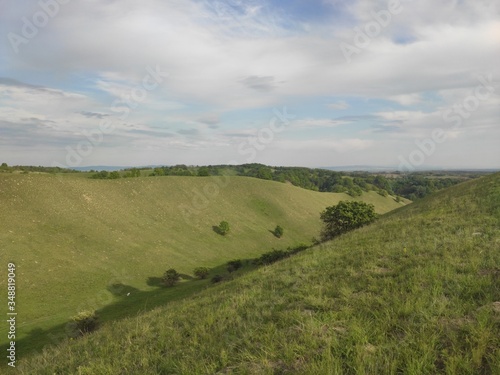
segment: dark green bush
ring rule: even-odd
[[[239,269],[243,266],[242,261],[238,259],[239,260],[233,260],[228,262],[227,265],[227,269],[230,273]]]
[[[287,251],[279,250],[271,250],[273,251],[262,254],[258,259],[256,264],[265,265],[273,263],[290,255]]]
[[[174,269],[170,269],[166,271],[163,277],[163,281],[166,286],[174,286],[180,279],[180,274]]]
[[[193,272],[196,277],[200,279],[204,279],[208,276],[209,272],[209,268],[205,267],[196,267]]]
[[[99,320],[97,315],[95,311],[82,311],[77,315],[72,318],[70,324],[69,323],[70,329],[70,336],[74,337],[83,336],[83,335],[94,331],[98,328],[99,324]]]
[[[284,229],[279,225],[277,225],[273,232],[274,236],[278,237],[276,238],[280,238],[282,237],[284,233]]]
[[[226,221],[221,221],[218,227],[218,233],[222,235],[226,235],[229,231],[230,230],[229,223]]]
[[[223,280],[223,276],[222,276],[218,274],[214,276],[213,276],[211,280],[212,283],[217,283],[222,281]]]

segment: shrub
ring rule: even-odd
[[[321,234],[322,241],[326,241],[334,237],[367,224],[375,220],[376,216],[373,205],[355,201],[341,201],[335,206],[327,207],[320,215],[321,219],[324,223],[324,227]]]
[[[363,192],[361,188],[357,186],[352,186],[354,187],[349,188],[347,192],[347,194],[353,197],[357,197],[362,195],[362,191]]]
[[[242,261],[238,259],[239,260],[233,260],[228,262],[227,265],[227,269],[229,273],[230,273],[237,270],[242,267]]]
[[[210,176],[210,173],[208,167],[200,167],[198,170],[197,175],[200,176]]]
[[[200,279],[204,279],[208,276],[209,272],[209,268],[205,267],[196,267],[193,272],[195,276],[199,278]]]
[[[91,178],[96,179],[105,179],[109,178],[109,172],[108,172],[104,170],[99,172],[98,172],[92,175]]]
[[[220,275],[218,274],[214,276],[213,276],[211,280],[212,283],[217,283],[222,281],[223,279],[224,278]]]
[[[270,252],[268,252],[261,255],[257,260],[257,264],[265,265],[273,263],[279,260],[289,256],[289,253],[285,251],[281,250],[273,250]]]
[[[303,251],[309,248],[310,246],[304,243],[300,243],[294,247],[289,247],[287,248],[287,252],[290,254],[295,254],[299,252]]]
[[[218,233],[222,235],[226,235],[229,231],[230,230],[229,223],[226,221],[221,221],[218,227]]]
[[[277,238],[281,238],[283,236],[284,232],[283,228],[281,226],[277,225],[273,232],[273,233]]]
[[[166,271],[163,277],[163,281],[166,286],[173,286],[178,282],[180,278],[180,274],[174,269],[170,269]]]
[[[98,316],[95,311],[82,311],[77,315],[72,318],[70,323],[71,331],[71,336],[77,337],[94,331],[98,328],[99,322]]]
[[[253,263],[257,265],[265,265],[273,263],[277,261],[288,257],[309,248],[309,246],[305,244],[300,244],[293,247],[288,247],[287,250],[278,250],[274,249],[270,252],[262,254],[259,258],[255,259]]]
[[[384,197],[387,197],[388,196],[388,192],[384,189],[379,189],[378,192],[378,194]]]

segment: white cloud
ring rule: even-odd
[[[342,101],[335,102],[328,105],[328,108],[333,109],[340,110],[344,110],[350,108],[350,106],[346,101],[342,100]]]
[[[301,24],[265,1],[218,0],[209,2],[144,0],[140,4],[131,0],[90,1],[71,2],[32,40],[17,55],[7,48],[0,66],[9,68],[0,74],[9,77],[26,77],[26,85],[0,85],[0,114],[13,123],[26,123],[25,119],[34,119],[40,131],[58,131],[75,136],[84,129],[95,127],[97,118],[82,113],[110,114],[110,106],[117,97],[130,95],[130,90],[141,83],[147,66],[158,66],[170,75],[123,123],[117,122],[118,132],[109,140],[129,139],[138,149],[152,147],[212,148],[213,157],[228,145],[227,138],[251,134],[261,123],[250,119],[242,126],[250,110],[286,105],[300,101],[327,103],[335,98],[358,98],[373,106],[366,110],[350,100],[332,101],[326,108],[376,116],[380,122],[379,128],[364,133],[346,132],[332,144],[334,151],[355,146],[359,135],[374,137],[364,142],[372,142],[383,133],[390,139],[411,141],[412,137],[425,136],[431,128],[450,126],[443,120],[442,112],[465,99],[476,86],[478,74],[492,73],[496,82],[500,80],[500,48],[500,3],[493,1],[401,1],[402,12],[393,15],[387,26],[348,64],[339,46],[340,42],[353,43],[355,25],[361,28],[374,20],[373,13],[387,8],[387,1],[360,0],[340,3],[336,0],[325,1],[351,14],[340,22],[323,23],[307,22]],[[463,123],[463,135],[457,134],[456,142],[466,147],[469,137],[489,138],[486,133],[498,134],[498,91]],[[290,126],[296,130],[317,129],[333,132],[342,122],[328,119],[328,115],[309,108]],[[0,22],[12,29],[20,28],[20,17],[30,15],[28,7],[18,5],[0,16]],[[328,148],[305,136],[300,147],[325,153]],[[398,148],[392,143],[390,148],[379,148],[380,160]],[[224,120],[227,113],[243,119],[237,124]],[[43,89],[28,85],[34,81],[47,83]],[[408,111],[394,110],[391,105],[412,107]],[[365,152],[364,157],[375,162],[378,157]],[[286,154],[298,164],[301,156]],[[372,105],[377,99],[385,103]]]
[[[420,94],[400,94],[402,95],[398,95],[390,96],[389,99],[394,101],[402,105],[407,106],[416,104],[421,102],[422,99]]]

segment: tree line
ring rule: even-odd
[[[360,196],[365,191],[375,191],[383,196],[391,195],[403,197],[412,200],[420,199],[441,189],[446,188],[464,181],[465,179],[478,177],[481,173],[454,173],[454,177],[447,177],[431,172],[416,172],[408,174],[403,174],[396,172],[385,175],[379,173],[363,172],[342,172],[323,169],[314,169],[303,167],[274,167],[253,163],[254,164],[232,165],[189,166],[181,164],[180,165],[155,167],[149,176],[195,176],[204,177],[209,176],[232,175],[250,177],[281,182],[287,182],[299,187],[320,192],[346,193],[354,197]]]

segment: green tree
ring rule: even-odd
[[[322,242],[332,239],[334,237],[367,224],[375,220],[376,216],[373,205],[355,201],[340,201],[337,205],[328,207],[320,214],[321,220],[325,223],[321,235]]]
[[[114,171],[109,174],[109,179],[116,179],[120,178],[120,175],[118,171]]]
[[[258,169],[256,176],[257,178],[262,179],[268,180],[272,180],[273,176],[272,171],[270,168],[264,167],[262,167]]]
[[[140,177],[141,173],[140,169],[136,168],[132,168],[123,176],[126,177]]]
[[[284,233],[284,229],[279,225],[277,225],[273,232],[273,233],[277,238],[281,238],[282,237]]]
[[[204,279],[208,276],[209,272],[209,268],[205,267],[196,267],[193,272],[195,276],[199,278],[200,279]]]
[[[218,227],[218,233],[222,235],[226,235],[229,231],[230,230],[229,223],[226,221],[221,221]]]
[[[350,196],[355,197],[361,196],[363,191],[362,190],[359,186],[354,186],[350,188],[349,188],[347,192]]]
[[[101,171],[96,173],[91,176],[91,178],[98,179],[105,179],[109,178],[109,172],[104,170]]]
[[[170,269],[166,271],[163,277],[163,281],[166,286],[174,286],[180,279],[180,274],[174,269]]]
[[[200,167],[198,170],[198,176],[210,176],[210,173],[208,167],[204,166],[205,167]]]

